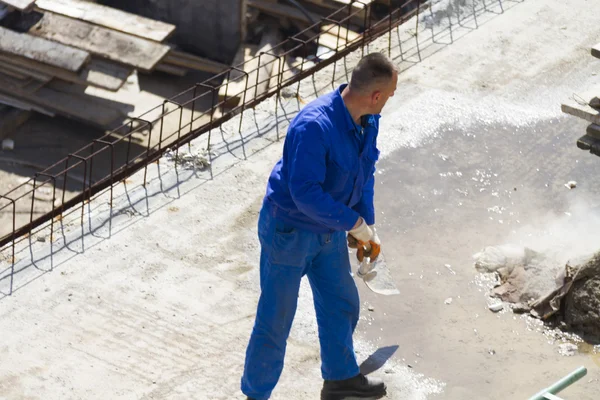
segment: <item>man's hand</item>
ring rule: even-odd
[[[375,230],[374,225],[367,226],[370,233],[368,240],[362,240],[354,235],[353,233],[361,227],[364,222],[361,217],[358,223],[356,227],[348,233],[347,238],[349,248],[357,249],[357,258],[361,263],[365,257],[371,257],[371,262],[375,261],[380,252],[380,240]]]
[[[359,219],[355,225],[353,229],[351,229],[348,233],[352,236],[358,241],[365,243],[369,241],[373,235],[373,231],[371,229],[366,223],[362,217],[359,217]]]

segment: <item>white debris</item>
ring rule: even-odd
[[[493,312],[498,312],[504,309],[504,306],[502,302],[498,302],[490,305],[487,307]]]
[[[445,264],[444,266],[454,275],[456,275],[456,273],[452,268],[450,264]]]
[[[570,189],[572,189],[576,188],[577,182],[575,181],[570,181],[566,183],[565,186],[566,187]]]
[[[570,343],[563,343],[563,344],[558,345],[559,349],[558,351],[560,355],[565,356],[574,356],[576,353],[578,349],[577,345]]]
[[[2,150],[10,150],[8,151],[14,150],[14,140],[10,139],[4,139],[2,142]]]
[[[454,300],[450,297],[451,298],[447,298],[445,301],[445,304],[448,305],[450,305],[453,301]]]

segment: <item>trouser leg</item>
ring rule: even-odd
[[[301,279],[305,271],[306,262],[310,248],[310,234],[287,227],[279,221],[261,213],[259,225],[259,234],[261,242],[261,258],[260,262],[261,290],[254,327],[247,348],[245,365],[241,385],[243,394],[260,400],[269,398],[280,377],[284,364],[287,340],[296,311],[298,295]]]
[[[359,319],[360,304],[358,291],[351,273],[351,269],[347,245],[344,232],[337,232],[330,235],[321,235],[322,244],[321,251],[314,259],[307,273],[312,288],[319,331],[319,338],[321,347],[322,375],[325,380],[341,380],[356,376],[360,372],[355,355],[353,344],[353,334]]]

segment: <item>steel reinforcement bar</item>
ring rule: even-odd
[[[55,220],[66,211],[80,205],[82,223],[84,215],[84,204],[99,192],[110,189],[110,206],[113,202],[113,187],[127,177],[144,168],[146,174],[148,165],[157,160],[169,149],[175,150],[268,98],[280,94],[281,90],[336,62],[351,52],[361,49],[363,53],[366,45],[385,34],[389,35],[389,50],[391,54],[392,32],[394,28],[428,8],[428,4],[422,0],[410,0],[392,9],[383,18],[374,18],[374,2],[363,2],[357,0],[337,10],[306,29],[276,45],[271,51],[260,53],[250,60],[230,68],[176,95],[136,118],[129,118],[124,124],[40,172],[27,181],[0,196],[0,213],[12,212],[12,223],[7,234],[0,237],[0,250],[10,244],[14,253],[15,244],[22,238],[29,236],[35,228],[51,220],[51,242],[53,238]],[[303,56],[301,65],[292,68],[285,60],[291,53],[309,55],[309,46],[318,46],[321,37],[334,34],[338,44],[329,58],[318,59],[308,67]],[[52,193],[50,210],[34,218],[36,201]],[[360,35],[350,38],[350,20],[355,22],[359,12],[363,19],[363,29]],[[131,149],[135,135],[146,135],[148,143],[143,150],[135,152]],[[261,90],[269,80],[273,79],[273,72],[265,77],[260,71],[268,66],[276,71],[276,85],[269,85],[268,90]],[[16,224],[18,209],[30,210],[29,219],[20,225]],[[233,98],[242,99],[217,119],[214,112],[224,106],[230,105]],[[95,177],[94,166],[103,161],[110,168],[104,168],[103,176]],[[165,129],[165,121],[168,117],[178,119],[177,128],[172,130]],[[211,108],[203,112],[197,109],[199,103],[206,101],[210,99]],[[76,183],[67,196],[67,181]],[[117,146],[126,153],[122,160],[116,150]],[[159,140],[152,145],[152,140],[157,134]],[[332,84],[336,79],[333,67]],[[362,10],[356,8],[356,4],[362,5]],[[57,186],[62,193],[57,196]],[[83,175],[77,172],[83,170]]]

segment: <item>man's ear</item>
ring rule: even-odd
[[[372,100],[373,104],[377,104],[381,97],[381,93],[378,89],[378,91],[373,92],[372,96]]]

